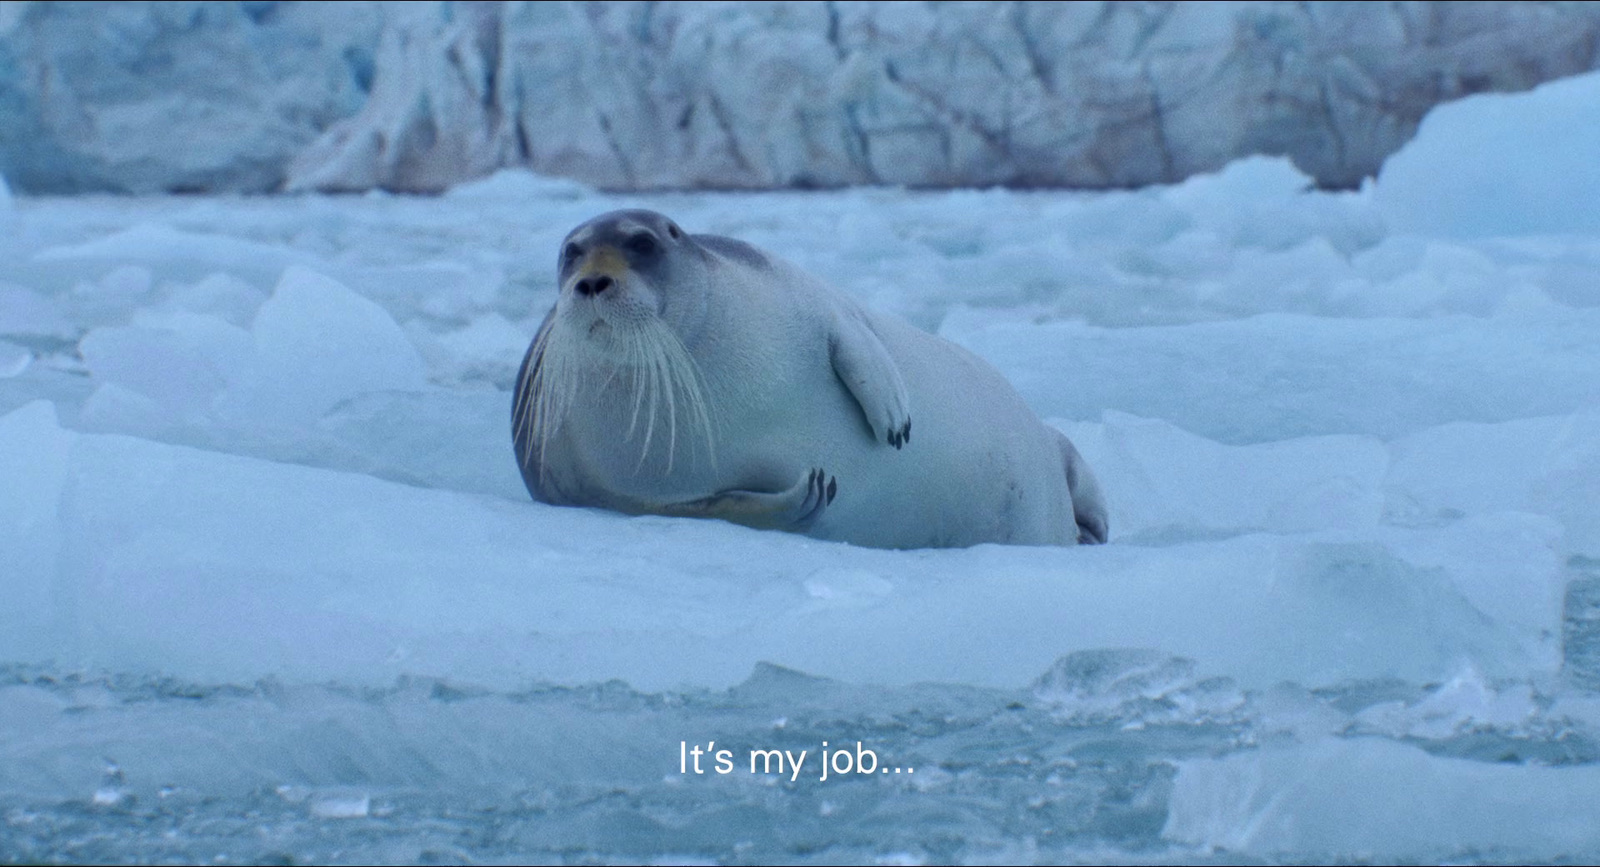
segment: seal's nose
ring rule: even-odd
[[[597,275],[592,277],[581,279],[575,284],[575,290],[581,295],[587,296],[599,294],[612,286],[613,282],[612,277],[605,275]]]

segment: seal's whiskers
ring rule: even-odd
[[[638,442],[639,456],[635,471],[643,470],[659,428],[667,434],[666,472],[670,473],[676,464],[681,414],[687,443],[705,442],[708,462],[714,469],[716,460],[708,395],[699,367],[675,333],[661,320],[647,320],[612,331],[613,360],[596,362],[594,351],[577,345],[571,336],[575,330],[553,326],[540,336],[533,351],[540,362],[516,398],[517,435],[531,431],[522,459],[525,467],[537,462],[542,476],[545,470],[545,451],[582,393],[599,394],[615,383],[632,392],[628,423],[622,440]],[[600,369],[606,375],[595,383]]]

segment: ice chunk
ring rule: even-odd
[[[419,312],[432,319],[447,322],[467,321],[491,307],[504,280],[502,275],[450,261],[432,261],[346,270],[338,276],[355,292],[378,303],[397,318],[416,316]]]
[[[1533,509],[1531,487],[1542,474],[1561,431],[1570,424],[1569,417],[1541,417],[1490,424],[1459,422],[1431,427],[1395,441],[1391,447],[1393,460],[1386,486],[1388,490],[1387,518],[1406,523],[1426,523],[1486,512]]]
[[[1245,696],[1228,678],[1199,679],[1194,661],[1150,650],[1118,649],[1082,651],[1061,658],[1033,686],[1034,700],[1053,709],[1057,717],[1078,724],[1093,724],[1126,719],[1131,724],[1178,722],[1193,724],[1227,718],[1245,704]]]
[[[82,403],[75,427],[88,432],[115,432],[161,439],[171,436],[191,419],[175,414],[171,408],[138,391],[113,382],[107,382],[96,387]]]
[[[1549,517],[1511,510],[1477,514],[1430,531],[1390,530],[1380,536],[1393,553],[1418,569],[1447,573],[1452,586],[1476,609],[1515,635],[1529,662],[1542,671],[1552,671],[1559,665],[1562,600],[1566,578],[1561,541],[1564,533],[1561,524]]]
[[[1195,175],[1162,191],[1165,200],[1190,214],[1196,225],[1225,239],[1231,246],[1278,251],[1300,246],[1319,235],[1343,256],[1377,243],[1386,234],[1381,218],[1365,195],[1311,194],[1316,181],[1287,158],[1257,155],[1238,158],[1216,173]]]
[[[254,362],[255,348],[251,333],[216,315],[178,310],[174,311],[147,308],[137,312],[132,319],[131,328],[165,332],[180,338],[183,343],[201,353],[223,378],[231,383],[239,380]]]
[[[365,793],[347,793],[335,792],[312,797],[310,805],[310,814],[318,818],[329,819],[364,818],[369,815],[371,808],[371,797]]]
[[[881,576],[870,571],[855,569],[825,569],[812,574],[802,582],[805,590],[815,601],[806,608],[811,611],[834,607],[853,608],[874,606],[893,592],[893,584]]]
[[[179,287],[173,291],[168,300],[171,307],[195,313],[214,315],[236,326],[248,326],[268,296],[250,284],[225,272],[214,272],[195,283]]]
[[[80,342],[79,349],[94,378],[101,383],[113,383],[145,395],[168,412],[179,417],[192,416],[207,410],[213,398],[226,385],[222,375],[209,357],[182,334],[172,330],[143,327],[107,327],[93,330]]]
[[[1600,412],[1591,409],[1563,417],[1532,418],[1496,424],[1455,423],[1427,429],[1397,441],[1393,446],[1394,460],[1387,487],[1386,518],[1399,523],[1436,523],[1465,515],[1511,511],[1525,511],[1551,516],[1563,524],[1566,536],[1561,545],[1567,553],[1600,553],[1600,429]]]
[[[1600,692],[1600,560],[1585,558],[1573,558],[1564,600],[1562,641],[1563,673],[1569,681],[1595,692]],[[1600,729],[1600,695],[1583,702],[1582,716]],[[1552,708],[1552,716],[1559,710]]]
[[[1501,676],[1526,670],[1530,663],[1519,633],[1500,625],[1469,602],[1452,581],[1452,569],[1416,565],[1398,557],[1384,545],[1366,542],[1327,542],[1283,547],[1277,563],[1274,578],[1264,601],[1275,616],[1259,628],[1288,630],[1279,636],[1262,638],[1273,646],[1294,647],[1294,659],[1273,662],[1266,666],[1302,683],[1317,684],[1339,681],[1339,671],[1362,671],[1366,675],[1424,682],[1458,670],[1466,661],[1485,661],[1491,674]]]
[[[36,261],[46,263],[108,260],[126,263],[160,264],[166,274],[190,270],[196,279],[218,270],[247,273],[253,277],[279,274],[285,267],[297,264],[312,265],[315,257],[289,247],[242,239],[233,235],[182,230],[161,223],[143,222],[130,227],[86,242],[48,247],[33,255]]]
[[[96,789],[91,798],[91,803],[98,807],[106,807],[115,806],[129,800],[129,793],[126,787],[126,777],[121,766],[116,762],[108,760],[103,772],[100,786]]]
[[[9,378],[19,376],[29,367],[33,359],[33,353],[25,347],[0,339],[0,378]]]
[[[520,502],[529,497],[517,467],[508,431],[510,399],[507,393],[497,390],[433,389],[419,392],[387,392],[362,395],[341,403],[318,423],[318,430],[332,436],[353,457],[339,466],[393,480],[428,487],[495,495]]]
[[[13,495],[13,508],[52,528],[58,501],[64,537],[27,536],[22,551],[39,551],[17,590],[37,602],[17,609],[19,645],[10,658],[233,682],[265,677],[381,684],[405,672],[505,687],[535,679],[571,684],[620,678],[642,688],[734,684],[761,660],[848,681],[889,684],[934,681],[1020,687],[1065,653],[1109,647],[1146,648],[1195,660],[1198,675],[1226,674],[1247,687],[1294,679],[1310,685],[1364,678],[1443,679],[1469,664],[1493,678],[1528,670],[1518,631],[1475,609],[1451,583],[1452,569],[1415,567],[1379,544],[1258,536],[1153,548],[1122,545],[1075,549],[994,546],[914,553],[859,549],[709,521],[626,516],[412,487],[347,473],[281,464],[108,435],[77,435],[69,466]],[[9,437],[7,455],[24,466],[42,466],[40,447],[64,450],[61,433],[33,419],[46,432]],[[74,479],[71,498],[59,498],[61,472]],[[7,420],[15,427],[34,418],[26,412]]]
[[[1600,803],[1600,768],[1589,766],[1555,768],[1436,757],[1413,746],[1383,740],[1324,738],[1311,744],[1244,752],[1218,759],[1193,759],[1180,763],[1163,834],[1167,839],[1269,860],[1287,856],[1325,860],[1362,859],[1381,852],[1384,860],[1448,861],[1493,852],[1510,860],[1549,861],[1600,848],[1600,825],[1593,821],[1594,803]]]
[[[1600,559],[1600,408],[1591,408],[1569,417],[1545,455],[1546,459],[1534,484],[1531,497],[1535,510],[1553,515],[1564,524],[1566,530],[1565,549],[1570,552]]]
[[[1192,212],[1208,214],[1215,220],[1222,216],[1219,212],[1244,210],[1295,197],[1313,188],[1315,180],[1302,171],[1286,156],[1246,156],[1233,161],[1220,171],[1196,175],[1167,189],[1164,194],[1168,200]]]
[[[1279,309],[1286,307],[1306,312],[1320,313],[1337,303],[1349,304],[1346,285],[1351,277],[1347,257],[1324,238],[1314,236],[1292,247],[1264,250],[1240,248],[1232,254],[1230,271],[1218,279],[1208,281],[1199,287],[1201,300],[1208,306],[1233,312]]]
[[[423,361],[398,325],[380,307],[329,278],[298,266],[287,269],[270,299],[261,307],[252,327],[255,355],[238,380],[217,401],[218,414],[234,422],[274,427],[307,424],[343,400],[375,390],[417,391],[425,386]]]
[[[95,324],[120,324],[125,321],[129,311],[149,303],[154,285],[154,273],[148,266],[124,263],[106,271],[93,279],[80,279],[73,285],[71,293],[62,298],[72,319],[82,325]]]
[[[163,436],[181,425],[204,422],[212,418],[214,403],[229,385],[244,380],[254,366],[255,352],[250,333],[212,315],[145,309],[134,316],[134,325],[96,328],[81,340],[79,350],[98,388],[84,406],[77,423],[85,429]]]
[[[127,304],[136,304],[142,301],[149,293],[154,283],[154,276],[150,268],[139,265],[121,265],[106,273],[94,284],[79,284],[74,290],[81,294],[93,294],[99,296],[98,300]]]
[[[44,336],[61,338],[73,336],[76,332],[55,301],[24,287],[0,282],[0,334],[9,335]]]
[[[1354,730],[1361,733],[1380,734],[1394,738],[1445,739],[1469,730],[1481,732],[1488,729],[1498,729],[1512,736],[1527,736],[1526,726],[1539,711],[1532,688],[1526,683],[1509,683],[1497,686],[1488,682],[1472,666],[1468,667],[1415,703],[1385,702],[1366,708],[1356,716]]]
[[[513,387],[517,371],[538,327],[537,321],[517,325],[496,312],[476,318],[464,327],[437,335],[424,331],[418,335],[418,342],[427,348],[431,366],[440,378],[458,380],[484,380],[506,389]],[[415,334],[422,329],[408,330]]]
[[[70,625],[74,599],[59,592],[54,584],[58,554],[64,539],[59,511],[75,435],[59,428],[53,404],[40,399],[0,417],[0,507],[0,551],[4,552],[4,579],[0,581],[6,601],[0,608],[0,659],[12,660],[34,657],[43,646],[63,644],[62,630]]]
[[[1101,424],[1053,422],[1073,440],[1107,492],[1114,532],[1121,541],[1256,530],[1294,532],[1318,529],[1371,527],[1377,524],[1383,505],[1382,484],[1388,461],[1386,449],[1373,438],[1350,436],[1311,437],[1249,446],[1227,446],[1186,432],[1169,423],[1107,411]]]
[[[1538,285],[1556,302],[1576,307],[1600,307],[1600,242],[1592,238],[1581,241],[1568,238],[1541,243],[1527,238],[1513,247],[1527,250],[1534,262],[1524,266],[1523,271],[1529,279]]]
[[[1600,159],[1600,71],[1542,84],[1530,92],[1515,94],[1479,94],[1434,107],[1424,118],[1414,138],[1386,161],[1376,182],[1375,197],[1396,231],[1472,238],[1499,235],[1592,232],[1600,228]]]
[[[1591,338],[1600,325],[1600,311],[1563,309],[1554,313],[1490,319],[1460,315],[1420,319],[1363,319],[1267,314],[1232,321],[1128,328],[1105,328],[1070,322],[1004,322],[969,329],[950,321],[940,332],[995,364],[1041,416],[1081,420],[1098,418],[1107,408],[1168,421],[1186,430],[1230,444],[1255,443],[1311,435],[1351,433],[1391,438],[1455,421],[1496,422],[1573,412],[1600,399],[1600,345]]]
[[[540,175],[523,168],[508,168],[499,170],[485,177],[461,183],[451,187],[445,194],[447,199],[466,201],[506,201],[529,204],[542,200],[577,200],[595,196],[595,191],[586,185],[572,179]]]

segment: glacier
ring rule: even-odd
[[[1589,807],[1600,788],[1600,255],[1583,135],[1551,132],[1600,102],[1600,73],[1509,95],[1477,95],[1439,109],[1373,183],[1330,193],[1285,158],[1251,157],[1176,184],[1131,191],[916,190],[612,193],[511,168],[440,195],[51,197],[17,193],[0,222],[0,861],[417,862],[507,860],[706,862],[1594,860],[1600,847]],[[601,210],[658,208],[691,229],[744,237],[991,360],[1085,455],[1109,494],[1114,537],[1105,547],[877,551],[730,525],[537,505],[523,491],[509,443],[510,388],[523,350],[552,299],[555,249],[569,227]],[[821,749],[872,750],[882,770],[821,773]],[[808,751],[796,774],[750,771],[750,750]],[[1458,183],[1508,161],[1540,182],[1488,188]],[[731,773],[713,769],[714,747],[734,754]],[[1445,189],[1467,210],[1430,209]]]
[[[833,187],[859,185],[1129,188],[1210,173],[1247,154],[1284,155],[1325,187],[1356,187],[1409,139],[1430,107],[1478,92],[1516,91],[1597,68],[1600,10],[1587,3],[1092,2],[1088,3],[459,3],[447,2],[63,4],[9,0],[0,14],[0,168],[18,189],[39,193],[108,190],[136,193],[319,190],[438,191],[505,167],[521,167],[614,190]]]

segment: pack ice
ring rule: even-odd
[[[1357,193],[1318,193],[1285,159],[1251,158],[1176,186],[1097,194],[1020,191],[608,195],[511,171],[437,197],[0,199],[0,841],[23,861],[70,856],[363,858],[520,857],[947,860],[1129,858],[1594,859],[1600,840],[1585,812],[1600,784],[1600,411],[1600,239],[1594,219],[1598,74],[1515,95],[1474,97],[1436,110],[1375,183]],[[689,228],[748,239],[987,358],[1080,447],[1109,495],[1114,539],[1105,547],[879,552],[723,524],[544,507],[522,491],[509,442],[509,389],[522,352],[553,297],[552,262],[564,231],[597,212],[630,205],[662,209]],[[683,778],[678,745],[718,739],[748,747],[862,742],[919,767],[894,782]],[[506,809],[515,830],[490,835],[488,809]]]

